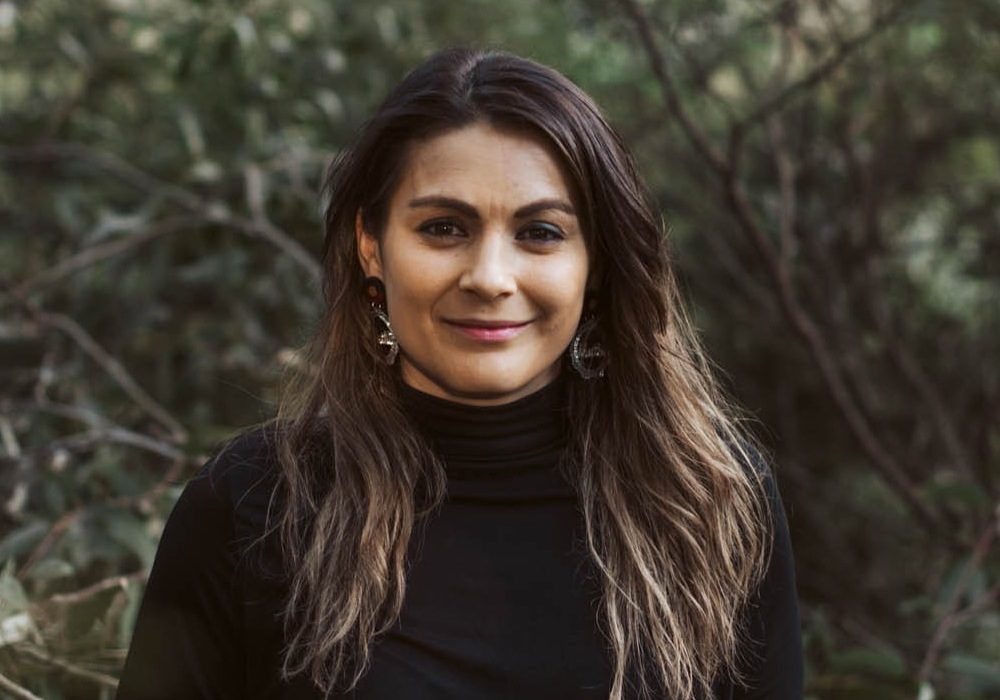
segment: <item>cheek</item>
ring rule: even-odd
[[[532,280],[532,286],[535,302],[544,313],[550,324],[557,326],[569,323],[575,324],[582,310],[586,280],[586,268],[572,260],[565,263],[546,266]]]
[[[535,297],[535,303],[538,309],[542,314],[542,326],[546,333],[558,335],[571,335],[576,329],[583,307],[583,285],[579,286],[579,291],[566,280],[557,281],[557,286],[547,289],[545,294],[540,294]]]
[[[395,256],[391,265],[387,263],[386,276],[390,281],[388,290],[390,314],[394,308],[401,313],[405,309],[407,317],[399,320],[406,324],[419,323],[418,319],[431,313],[433,306],[447,289],[451,279],[450,266],[441,256],[421,255],[418,250],[400,251],[399,261],[403,264],[396,264]]]

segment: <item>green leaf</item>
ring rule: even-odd
[[[39,542],[45,535],[51,524],[45,521],[35,521],[23,525],[12,531],[0,541],[0,561],[11,560],[27,552]]]
[[[13,560],[8,560],[0,577],[0,618],[5,618],[11,615],[27,610],[29,605],[28,598],[19,580],[15,577]]]
[[[51,557],[43,560],[34,566],[29,572],[27,577],[36,581],[48,581],[74,575],[76,571],[75,567],[68,562],[62,559]]]
[[[107,532],[112,539],[125,547],[140,558],[143,566],[149,568],[152,564],[156,549],[156,541],[152,538],[147,530],[145,522],[128,513],[123,511],[111,514],[107,517]]]
[[[38,632],[33,620],[27,612],[22,612],[7,616],[0,615],[0,646],[21,642],[31,637],[37,637]]]
[[[965,586],[960,597],[960,602],[974,598],[985,590],[987,582],[985,573],[979,568],[967,574],[967,569],[972,556],[968,556],[960,559],[954,564],[946,576],[938,594],[936,604],[942,608],[948,604],[955,592],[956,586],[964,580]]]
[[[941,664],[942,668],[951,672],[962,675],[977,684],[983,690],[1000,690],[1000,668],[995,659],[991,661],[959,653],[954,653],[945,657]]]

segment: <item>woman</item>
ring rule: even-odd
[[[117,698],[150,698],[800,698],[802,658],[793,567],[786,520],[771,471],[713,380],[678,294],[663,234],[627,149],[588,96],[555,70],[503,52],[456,49],[438,52],[404,79],[330,168],[324,252],[325,310],[275,420],[230,442],[187,486],[168,520],[145,593]]]

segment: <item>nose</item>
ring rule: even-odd
[[[479,237],[475,245],[468,250],[469,259],[459,281],[459,288],[476,294],[485,300],[492,300],[498,297],[513,294],[517,287],[513,256],[507,245],[503,233],[497,232],[498,235],[485,234]]]

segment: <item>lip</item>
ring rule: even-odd
[[[491,342],[501,342],[515,337],[529,325],[531,321],[522,322],[512,321],[492,321],[473,319],[459,319],[455,320],[445,320],[447,324],[466,336],[480,341]]]

